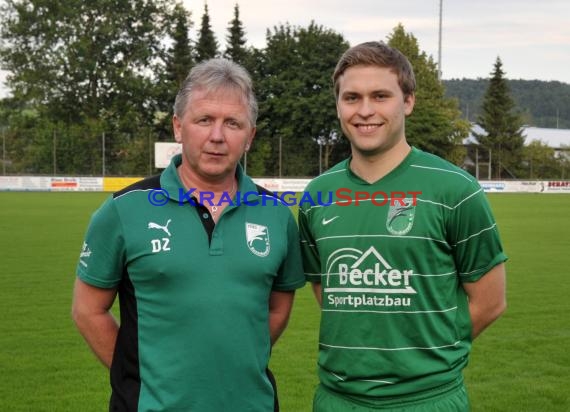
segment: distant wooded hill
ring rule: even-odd
[[[524,80],[508,80],[511,94],[517,105],[526,125],[538,127],[570,129],[570,84],[554,81]],[[464,117],[475,123],[481,107],[484,94],[488,86],[488,79],[452,79],[443,81],[446,89],[446,96],[457,98]]]

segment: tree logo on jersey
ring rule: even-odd
[[[245,226],[246,230],[246,239],[247,245],[250,251],[257,256],[264,257],[268,255],[270,250],[270,243],[268,229],[266,226],[250,223],[246,222]]]
[[[413,225],[415,214],[415,202],[411,199],[406,198],[401,200],[399,199],[391,205],[388,211],[386,225],[388,231],[394,235],[405,235],[410,231]]]

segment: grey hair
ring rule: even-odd
[[[230,60],[221,58],[215,58],[201,62],[192,68],[190,72],[182,84],[177,94],[173,108],[175,115],[180,118],[184,116],[188,104],[191,99],[193,91],[199,89],[207,92],[214,91],[221,89],[232,89],[240,93],[243,100],[249,110],[249,118],[252,127],[255,127],[258,113],[258,104],[254,93],[252,80],[247,70],[240,65]]]

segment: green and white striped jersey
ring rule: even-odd
[[[318,361],[320,382],[329,389],[351,396],[367,398],[404,397],[461,379],[461,372],[467,363],[472,340],[468,301],[461,283],[476,281],[496,265],[506,260],[495,222],[484,192],[472,176],[437,156],[412,148],[411,152],[397,168],[375,183],[369,184],[350,171],[349,158],[313,180],[306,189],[314,200],[332,192],[333,204],[326,206],[303,203],[298,211],[305,273],[308,281],[322,283],[322,310]]]

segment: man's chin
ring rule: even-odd
[[[201,169],[202,175],[206,178],[213,180],[219,180],[225,178],[229,174],[233,173],[233,169],[229,165],[225,164],[226,165],[215,165],[213,168],[212,165],[208,165],[202,168]]]
[[[353,145],[353,150],[358,152],[360,155],[368,157],[371,156],[375,156],[385,151],[385,147],[384,146],[376,145],[372,146],[368,145]]]

